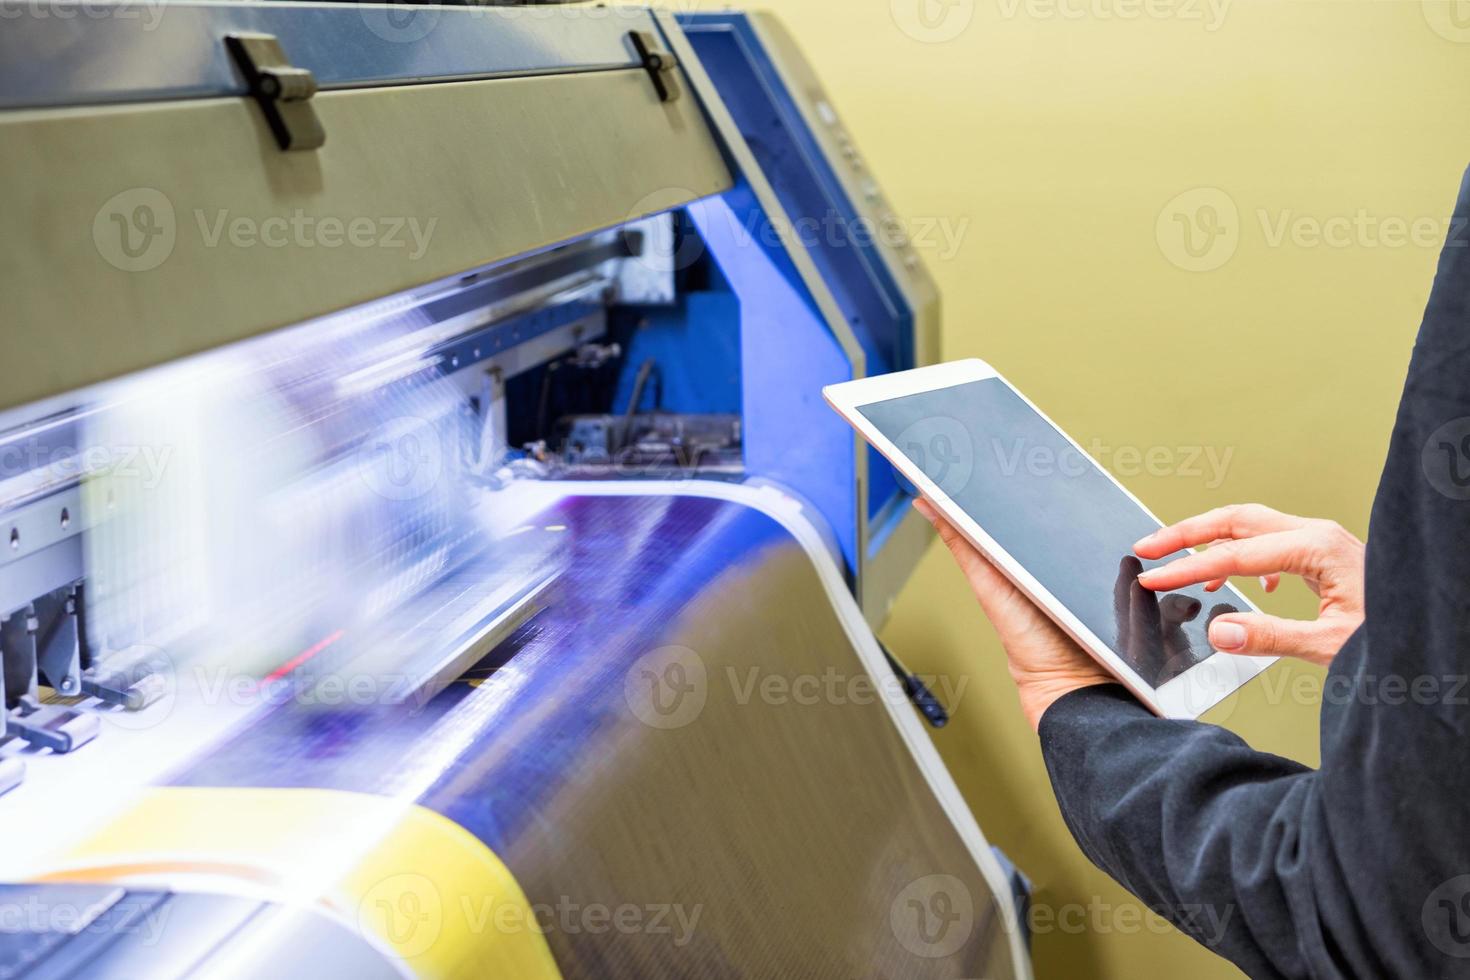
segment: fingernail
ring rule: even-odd
[[[1211,627],[1210,634],[1211,641],[1218,650],[1235,650],[1244,646],[1246,639],[1246,631],[1244,627],[1238,624],[1229,622],[1217,622]]]
[[[1259,581],[1263,589],[1269,592],[1271,588],[1269,580],[1266,576],[1260,576]]]
[[[1155,536],[1153,533],[1138,540],[1133,547],[1135,551],[1145,546],[1152,541]]]

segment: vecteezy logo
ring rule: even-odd
[[[111,652],[97,670],[97,679],[122,699],[122,703],[114,703],[100,713],[104,725],[128,731],[140,731],[152,729],[170,717],[178,701],[179,689],[177,670],[171,657],[160,648],[141,644]]]
[[[966,427],[955,418],[944,416],[931,416],[919,420],[906,427],[894,441],[898,449],[916,463],[923,472],[947,494],[953,496],[967,486],[973,473],[974,459],[974,443]]]
[[[438,938],[443,922],[442,902],[437,888],[429,878],[416,873],[403,873],[391,876],[376,883],[363,895],[358,908],[358,925],[361,932],[368,937],[379,936],[387,939],[397,954],[407,959],[426,952]]]
[[[1421,9],[1426,22],[1435,33],[1448,40],[1459,43],[1470,43],[1470,0],[1421,0]]]
[[[1210,723],[1223,726],[1233,715],[1240,701],[1240,694],[1236,693],[1219,702],[1215,699],[1220,690],[1234,691],[1242,686],[1246,678],[1241,675],[1243,668],[1240,662],[1224,657],[1211,657],[1199,663],[1193,663],[1194,654],[1181,652],[1171,657],[1163,671],[1163,677],[1173,677],[1187,670],[1191,672],[1189,681],[1176,686],[1182,690],[1185,709],[1192,715],[1198,715],[1208,710]],[[1220,615],[1239,612],[1233,604],[1222,603],[1214,605],[1206,616],[1205,632],[1208,636],[1208,624]],[[1165,634],[1165,649],[1179,650],[1182,644],[1169,643]],[[1170,624],[1165,620],[1160,626],[1167,631],[1171,629]]]
[[[400,0],[387,0],[383,3],[359,4],[359,14],[370,31],[386,41],[397,43],[412,43],[421,40],[433,31],[439,21],[440,13],[436,7]]]
[[[1456,876],[1442,883],[1430,893],[1421,910],[1421,921],[1427,937],[1436,948],[1447,955],[1458,958],[1470,958],[1470,874]]]
[[[665,274],[690,268],[703,256],[705,249],[703,240],[677,223],[668,211],[701,196],[688,188],[667,187],[657,189],[643,196],[629,208],[625,221],[640,237],[635,259],[640,267],[655,274]]]
[[[903,947],[915,955],[926,958],[942,958],[954,954],[968,941],[974,927],[974,906],[970,891],[959,878],[946,874],[933,874],[917,879],[905,887],[892,902],[890,909],[890,925],[895,936]]]
[[[1470,500],[1470,417],[1461,417],[1452,420],[1437,428],[1426,441],[1421,451],[1421,465],[1426,478],[1434,489],[1448,498],[1461,501]]]
[[[390,420],[359,446],[359,467],[364,479],[373,490],[388,499],[402,501],[415,499],[429,492],[438,483],[443,467],[443,452],[439,434],[433,425],[424,419],[412,416],[404,416]]]
[[[1237,207],[1231,197],[1224,191],[1214,187],[1199,187],[1181,193],[1168,202],[1160,212],[1156,222],[1156,239],[1164,256],[1179,268],[1194,272],[1212,271],[1221,267],[1232,257],[1239,243],[1240,225]]]
[[[102,258],[114,267],[126,272],[144,272],[159,267],[170,255],[176,242],[176,227],[174,209],[169,199],[157,189],[140,187],[122,191],[106,201],[95,214],[92,230],[94,244]]]
[[[703,710],[708,696],[707,670],[702,659],[695,651],[683,646],[672,645],[658,648],[640,657],[626,672],[624,680],[624,696],[630,710],[644,724],[660,729],[680,728],[693,722]]]
[[[955,39],[967,29],[974,17],[975,6],[974,0],[890,0],[891,16],[898,27],[909,37],[924,43],[941,43]]]

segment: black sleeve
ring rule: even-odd
[[[1252,750],[1234,734],[1212,725],[1156,719],[1115,685],[1078,690],[1057,701],[1040,721],[1041,746],[1064,818],[1087,855],[1139,898],[1255,977],[1470,977],[1470,690],[1470,381],[1470,174],[1466,172],[1410,367],[1370,523],[1366,575],[1367,620],[1337,655],[1323,689],[1320,770]]]

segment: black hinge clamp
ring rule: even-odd
[[[672,102],[679,98],[680,90],[674,70],[678,65],[678,60],[671,52],[656,50],[654,37],[649,32],[629,31],[629,37],[642,66],[649,76],[661,102]]]
[[[282,151],[315,149],[324,145],[325,133],[310,101],[317,91],[317,82],[310,71],[290,65],[277,38],[273,35],[260,33],[241,33],[225,36],[226,47],[244,76],[251,96],[257,101]]]

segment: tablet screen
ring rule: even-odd
[[[1132,553],[1132,544],[1159,526],[1102,471],[1000,379],[990,378],[861,405],[857,409],[1075,616],[1154,688],[1212,655],[1207,638],[1208,622],[1218,615],[1245,609],[1244,601],[1229,585],[1212,594],[1197,585],[1170,593],[1153,593],[1135,582],[1137,572],[1168,560],[1142,562]]]

